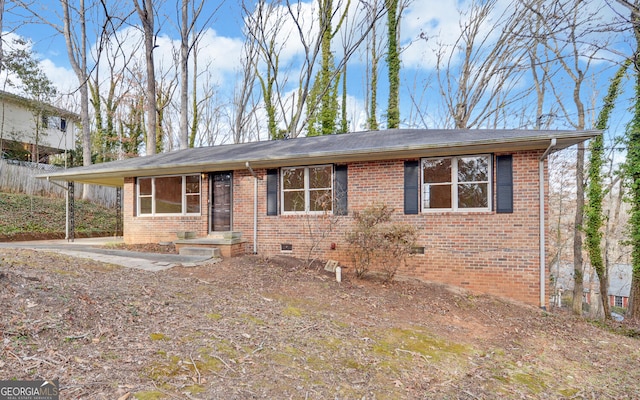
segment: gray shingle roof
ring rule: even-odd
[[[470,130],[432,130],[401,129],[397,130],[369,131],[345,134],[298,138],[294,139],[233,144],[188,149],[70,169],[42,176],[51,179],[116,186],[121,186],[125,177],[193,173],[244,169],[248,161],[253,168],[272,168],[284,166],[370,160],[381,160],[480,153],[546,149],[553,138],[557,140],[554,150],[562,149],[600,135],[599,131]]]
[[[628,264],[614,264],[609,271],[609,287],[608,294],[610,295],[626,297],[630,297],[632,276],[632,266]]]

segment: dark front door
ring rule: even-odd
[[[213,173],[211,177],[212,187],[211,231],[230,231],[231,227],[232,207],[231,209],[232,199],[232,172],[223,172],[221,173]]]

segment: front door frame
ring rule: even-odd
[[[219,172],[212,172],[209,176],[210,186],[209,184],[210,206],[209,212],[210,216],[210,221],[208,229],[210,233],[224,231],[231,231],[233,226],[233,171],[221,171]],[[215,221],[215,208],[216,204],[215,191],[216,177],[220,176],[228,176],[229,187],[228,185],[229,210],[228,222],[229,230],[216,230]]]

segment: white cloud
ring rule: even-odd
[[[298,5],[291,5],[291,13],[285,5],[267,4],[261,11],[255,10],[251,16],[245,18],[244,25],[250,25],[259,24],[264,32],[256,32],[257,35],[263,34],[269,41],[275,34],[275,51],[279,53],[279,57],[280,65],[287,66],[303,54],[304,48],[299,32],[303,33],[304,40],[308,43],[311,39],[317,35],[317,26],[314,22],[317,17],[317,6],[313,3],[300,2]],[[299,25],[295,24],[297,19]]]
[[[40,62],[40,66],[47,76],[54,84],[60,94],[67,94],[75,91],[78,86],[78,80],[74,72],[70,69],[55,65],[54,62],[49,59],[45,59]]]
[[[440,0],[437,6],[437,13],[434,12],[434,6],[433,2],[413,1],[403,15],[401,22],[401,39],[403,47],[402,58],[403,66],[411,68],[433,69],[436,64],[436,50],[440,43],[452,44],[460,33],[459,21],[460,17],[459,7],[464,7],[464,3],[453,0]]]
[[[202,36],[198,49],[198,56],[199,64],[205,66],[210,66],[209,69],[214,75],[219,77],[219,83],[224,83],[223,79],[230,74],[235,72],[239,67],[242,52],[243,40],[239,38],[232,38],[218,35],[216,31],[212,29],[207,29]]]
[[[30,38],[23,37],[13,32],[3,32],[4,52],[14,50],[19,47],[31,53],[34,59],[39,60],[39,64],[40,68],[54,85],[60,95],[74,92],[78,86],[78,81],[73,71],[69,68],[62,67],[57,65],[49,58],[42,58],[36,51]],[[24,95],[21,90],[17,88],[12,89],[6,88],[17,95]],[[14,76],[9,78],[15,82],[18,78]],[[7,79],[4,73],[2,79]],[[20,41],[24,41],[24,44],[19,44]]]

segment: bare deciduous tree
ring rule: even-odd
[[[627,312],[628,317],[635,320],[640,320],[640,0],[616,0],[629,11],[630,17],[628,21],[634,36],[635,41],[632,58],[633,62],[635,87],[635,97],[633,107],[633,116],[627,128],[626,139],[627,143],[625,173],[629,188],[629,195],[631,206],[629,226],[632,270],[632,278],[630,302]]]
[[[306,129],[309,115],[315,111],[314,106],[308,108],[310,89],[314,81],[315,72],[322,48],[323,31],[317,29],[317,16],[309,14],[308,4],[301,1],[271,2],[269,7],[260,7],[261,1],[255,9],[246,10],[245,22],[248,34],[255,38],[261,50],[261,55],[266,66],[267,79],[262,78],[263,88],[272,88],[271,96],[265,96],[265,103],[271,101],[274,108],[278,106],[278,122],[285,126],[288,137],[297,137]],[[329,92],[344,65],[367,37],[374,23],[384,16],[384,9],[370,18],[364,18],[365,12],[363,2],[351,3],[350,18],[354,18],[358,26],[357,33],[349,37],[341,59],[336,60],[334,71],[326,81],[330,83],[316,88],[315,92],[321,95]],[[299,63],[296,67],[297,80],[293,95],[289,95],[291,89],[287,84],[288,75],[282,73],[280,55],[282,51],[280,40],[286,40],[290,46],[295,37],[299,40],[295,44],[301,47],[301,55],[298,59]],[[341,0],[332,5],[333,12],[331,18],[337,27],[336,18],[345,14],[339,12],[349,3]],[[284,30],[285,26],[292,27],[290,31]]]
[[[542,25],[542,29],[536,39],[546,49],[549,59],[543,61],[558,66],[558,73],[569,80],[572,94],[570,102],[565,95],[567,88],[561,85],[562,79],[547,80],[555,102],[564,121],[575,129],[582,130],[586,129],[586,119],[585,104],[582,92],[589,68],[598,51],[603,47],[603,43],[598,43],[591,34],[597,30],[597,10],[587,7],[582,0],[566,0],[561,2],[545,3],[546,7],[539,7],[538,1],[523,4],[538,17],[537,21]],[[578,147],[576,155],[576,198],[573,240],[574,283],[573,306],[574,313],[582,314],[584,267],[582,226],[584,218],[584,183],[585,148],[583,142]]]
[[[476,1],[472,2],[468,11],[461,13],[462,19],[460,23],[461,33],[452,46],[441,45],[437,52],[437,74],[440,93],[448,111],[450,121],[447,125],[457,128],[473,128],[486,127],[493,118],[500,118],[499,114],[526,94],[528,88],[524,88],[525,93],[514,93],[520,78],[525,70],[525,59],[527,44],[521,38],[523,27],[523,7],[516,3],[504,11],[498,10],[498,0],[491,0],[484,2]]]
[[[69,60],[78,80],[79,85],[82,133],[83,165],[89,165],[92,163],[91,156],[91,138],[89,112],[88,81],[87,48],[86,15],[86,10],[84,0],[80,0],[78,7],[73,9],[75,12],[73,17],[71,8],[68,0],[61,0],[61,4],[63,9],[63,31]],[[72,30],[74,27],[80,30],[74,35]]]
[[[378,66],[383,54],[382,49],[385,45],[383,38],[385,36],[380,34],[378,24],[371,24],[371,30],[366,40],[367,50],[365,53],[366,68],[365,89],[365,107],[367,114],[366,130],[378,130],[379,126],[377,117],[378,72]],[[383,0],[375,0],[368,3],[366,10],[367,18],[373,18],[378,14],[378,10],[384,8]]]
[[[146,122],[146,154],[151,155],[156,154],[157,143],[156,134],[157,121],[156,84],[154,54],[156,36],[155,23],[155,12],[153,0],[144,0],[141,6],[138,0],[133,0],[134,5],[142,26],[144,38],[144,50],[146,66],[146,95],[145,100]]]
[[[256,76],[256,70],[257,60],[259,56],[257,47],[255,41],[251,40],[246,40],[243,45],[241,64],[239,72],[240,76],[234,88],[232,106],[230,111],[229,124],[234,143],[241,143],[245,142],[251,138],[250,129],[252,120],[256,118],[257,101],[254,92]]]
[[[197,51],[196,45],[203,31],[197,29],[197,23],[202,13],[205,2],[204,0],[181,0],[180,7],[181,14],[180,25],[180,57],[179,61],[180,69],[180,114],[179,143],[181,150],[190,146],[189,135],[189,117],[188,113],[189,101],[189,80],[188,76],[189,64],[189,57],[192,52]],[[208,17],[204,24],[206,25],[217,12],[222,5],[222,1]]]
[[[280,56],[289,37],[282,32],[285,16],[284,9],[276,2],[269,3],[264,0],[259,0],[252,9],[243,0],[242,7],[244,15],[246,43],[251,43],[252,48],[256,48],[259,56],[255,58],[253,68],[262,90],[262,94],[267,121],[267,131],[270,139],[280,139],[284,134],[277,128],[282,119],[278,116],[276,93],[282,92],[287,83],[287,78],[279,79],[280,65]],[[260,58],[263,63],[258,63]]]

